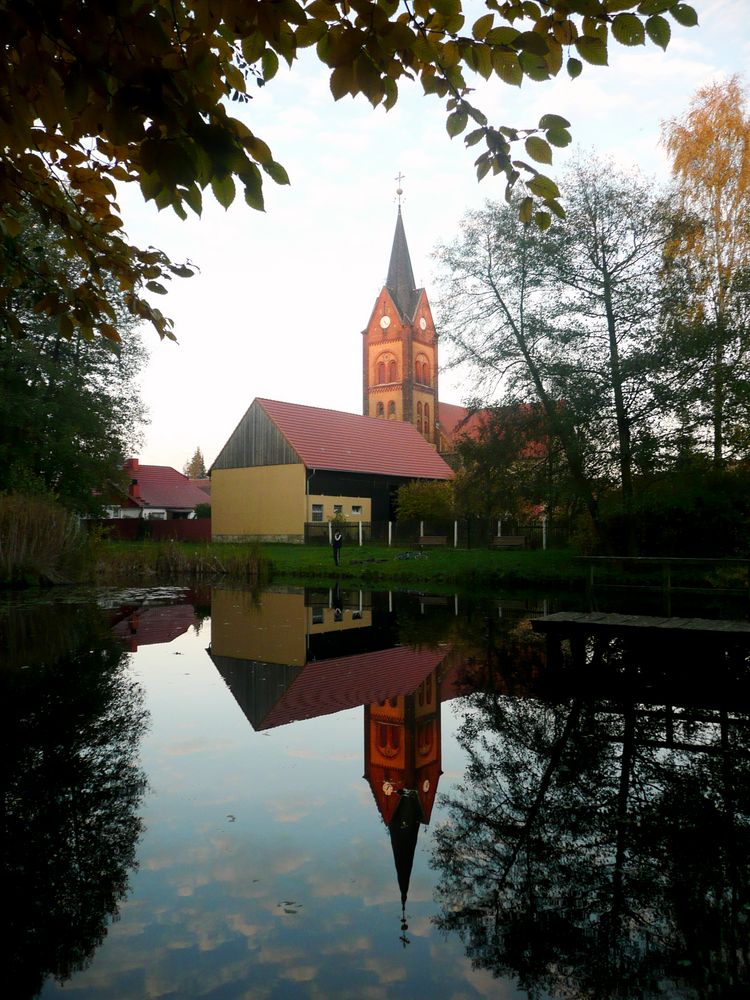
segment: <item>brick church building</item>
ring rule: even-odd
[[[444,403],[439,400],[438,355],[438,338],[425,288],[416,288],[401,211],[399,207],[386,282],[379,294],[363,334],[363,415],[411,423],[442,454],[450,454],[456,434],[471,431],[476,416],[469,418],[465,407]]]

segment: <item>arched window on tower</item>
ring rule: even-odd
[[[417,406],[417,412],[416,427],[421,434],[422,430],[422,403],[418,401]]]
[[[385,372],[386,370],[385,363],[381,361],[377,365],[377,384],[383,384],[385,381]]]
[[[376,741],[377,747],[381,755],[387,757],[395,757],[399,751],[400,745],[400,732],[397,727],[383,723],[377,723],[376,728]]]
[[[435,741],[435,727],[434,720],[430,720],[420,725],[417,731],[417,752],[419,756],[427,756],[431,753],[433,745]]]
[[[424,420],[423,424],[425,437],[429,440],[430,438],[430,411],[429,404],[424,404]]]
[[[396,405],[394,401],[390,401],[388,404],[388,419],[396,419]]]
[[[384,410],[384,405],[382,402],[378,402],[376,406],[376,417],[380,418],[384,418],[385,415]]]
[[[395,360],[390,360],[388,368],[388,380],[393,383],[397,381],[397,365]]]
[[[425,360],[422,366],[422,384],[426,385],[430,385],[430,368],[429,363]]]

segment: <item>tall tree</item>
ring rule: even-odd
[[[206,468],[204,459],[200,447],[197,447],[191,459],[185,463],[183,470],[185,475],[192,479],[198,479],[206,477]]]
[[[63,335],[118,337],[118,321],[109,308],[108,282],[111,278],[126,293],[125,304],[130,316],[150,321],[161,336],[171,336],[171,322],[142,295],[142,287],[164,293],[164,279],[191,273],[154,249],[142,250],[128,244],[116,199],[116,183],[138,183],[145,198],[184,217],[188,209],[200,215],[203,190],[210,186],[223,207],[234,202],[237,180],[250,207],[263,209],[263,174],[284,185],[289,179],[266,143],[240,118],[228,114],[228,101],[246,107],[252,86],[270,83],[282,58],[291,66],[301,49],[315,45],[317,57],[329,73],[333,98],[362,94],[375,106],[392,107],[402,82],[418,79],[426,92],[446,101],[448,135],[466,134],[466,145],[485,144],[476,161],[477,175],[502,174],[510,185],[524,187],[523,213],[546,226],[552,213],[561,214],[556,185],[534,165],[551,163],[551,148],[569,143],[568,121],[550,114],[525,129],[492,124],[469,100],[472,73],[510,85],[557,76],[564,64],[571,79],[580,75],[584,63],[605,66],[610,36],[622,45],[669,44],[671,29],[665,14],[686,27],[698,23],[694,8],[678,0],[551,0],[542,4],[484,0],[469,30],[463,0],[283,0],[222,0],[123,0],[116,5],[68,0],[40,4],[3,1],[0,5],[0,226],[4,285],[42,276],[48,287],[37,297],[37,308],[55,318]],[[87,280],[77,283],[23,252],[25,246],[16,243],[28,198],[45,223],[58,225],[67,254],[79,258]],[[23,322],[0,297],[0,324],[19,335]],[[522,159],[512,151],[523,145]]]
[[[670,156],[683,223],[670,248],[670,258],[684,278],[671,317],[674,333],[683,340],[684,354],[692,361],[694,391],[688,401],[693,408],[693,424],[707,423],[711,429],[711,448],[714,465],[720,467],[732,450],[732,433],[738,425],[746,427],[750,413],[750,176],[750,118],[741,81],[736,77],[699,89],[686,114],[663,125],[663,141]],[[741,450],[748,452],[747,440]]]
[[[519,404],[492,407],[482,412],[476,432],[459,439],[456,450],[459,462],[454,487],[457,509],[463,513],[489,517],[501,517],[505,514],[516,516],[528,513],[531,507],[543,504],[550,509],[555,506],[552,483],[553,452],[549,445],[547,424],[539,407]]]
[[[549,302],[554,293],[550,285],[548,260],[543,239],[537,229],[519,221],[515,206],[487,202],[483,210],[469,213],[464,219],[459,237],[451,244],[439,247],[435,254],[442,267],[441,285],[446,292],[438,304],[441,330],[455,349],[453,364],[466,364],[473,375],[477,396],[492,403],[500,396],[512,403],[538,400],[551,435],[561,443],[576,495],[589,512],[596,531],[598,512],[593,483],[596,477],[591,450],[586,447],[586,424],[583,409],[570,404],[571,382],[564,405],[552,375],[556,369],[559,373],[562,344],[549,320]]]
[[[651,448],[650,428],[657,415],[652,384],[660,374],[661,361],[651,349],[659,313],[659,271],[666,234],[658,199],[645,183],[596,161],[574,167],[568,176],[569,211],[567,217],[544,233],[520,221],[512,208],[488,204],[484,210],[467,216],[459,240],[436,251],[447,281],[440,317],[445,336],[456,348],[454,364],[466,363],[476,378],[475,388],[485,400],[494,401],[499,395],[540,404],[549,434],[559,443],[573,488],[598,524],[598,494],[603,487],[618,486],[628,513],[632,502],[635,458],[641,443],[633,438],[635,430]]]
[[[600,445],[614,457],[626,518],[632,513],[637,435],[654,420],[655,405],[652,382],[664,373],[665,361],[652,351],[660,316],[661,289],[660,268],[662,253],[669,235],[660,194],[636,174],[626,173],[594,157],[577,160],[567,174],[565,187],[569,194],[567,218],[550,231],[549,262],[558,292],[552,307],[557,325],[574,351],[573,364],[583,365],[598,388],[602,408],[591,416],[596,421]]]
[[[137,380],[147,356],[130,319],[121,320],[122,336],[118,344],[102,339],[87,341],[79,330],[67,339],[53,319],[35,311],[33,288],[17,288],[10,299],[16,314],[22,318],[28,335],[19,340],[0,327],[0,490],[43,491],[56,495],[64,505],[83,514],[100,509],[103,489],[121,477],[123,458],[138,446],[145,413]],[[55,268],[65,272],[71,281],[81,280],[77,267],[64,259],[50,234],[27,214],[23,238]],[[115,313],[121,306],[121,294],[110,287],[110,300]]]

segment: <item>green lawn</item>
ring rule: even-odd
[[[539,551],[434,548],[424,551],[371,544],[360,547],[353,545],[343,547],[340,567],[335,567],[331,547],[315,545],[271,544],[256,545],[227,543],[219,544],[134,542],[105,542],[98,549],[98,575],[161,576],[168,570],[170,576],[181,572],[204,578],[217,574],[232,578],[248,576],[247,568],[260,556],[262,562],[268,562],[273,580],[329,581],[337,578],[351,583],[416,584],[475,586],[552,586],[558,588],[583,586],[585,571],[572,561],[572,553],[558,550]]]
[[[347,546],[342,550],[340,567],[335,567],[330,547],[276,544],[261,546],[261,551],[272,563],[274,576],[283,578],[310,577],[402,583],[442,583],[469,586],[474,584],[567,585],[584,582],[583,570],[572,565],[570,553],[562,551],[539,551],[432,548],[420,552],[416,549],[389,548],[382,545]]]

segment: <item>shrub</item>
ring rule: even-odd
[[[86,541],[79,530],[77,518],[48,497],[18,494],[0,495],[0,583],[13,585],[63,582],[69,579],[84,557]]]

